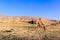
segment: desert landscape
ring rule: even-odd
[[[1,16],[0,14],[0,40],[60,40],[60,21],[58,20],[51,20],[49,19],[36,17],[24,16],[20,17],[22,16]]]

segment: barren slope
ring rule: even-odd
[[[24,16],[26,17],[13,16],[0,16],[0,40],[60,40],[60,21],[52,20],[47,19],[43,18],[33,17],[28,17]]]

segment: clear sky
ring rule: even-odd
[[[60,19],[60,0],[0,0],[0,14],[3,15],[16,16],[34,16],[47,18],[54,19]]]

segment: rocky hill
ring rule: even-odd
[[[60,21],[56,20],[52,20],[44,18],[35,17],[25,16],[22,17],[18,16],[1,16],[0,14],[0,40],[60,40]]]

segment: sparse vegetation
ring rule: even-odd
[[[50,24],[56,26],[56,23],[55,23]]]
[[[45,36],[41,39],[44,40],[48,40],[48,39],[47,35],[43,35]]]
[[[14,30],[12,29],[7,29],[2,32],[12,32]]]
[[[30,18],[29,17],[28,18],[25,18],[25,19],[24,18],[21,18],[21,20],[19,18],[21,17],[18,17],[18,20],[16,20],[17,18],[15,19],[15,16],[14,19],[11,20],[9,21],[8,20],[6,22],[5,21],[1,21],[0,24],[1,27],[0,27],[0,40],[60,40],[60,31],[59,30],[60,30],[60,24],[59,25],[60,21],[58,22],[56,20],[46,20],[44,19],[42,20],[42,18],[41,19],[37,18],[37,21],[35,21],[36,19],[34,18],[34,21],[33,18],[31,18],[31,21],[29,20]],[[48,26],[43,25],[46,23],[46,25],[48,25]],[[8,17],[9,18],[9,17]],[[15,19],[15,20],[14,19]],[[24,20],[23,19],[24,19]],[[43,21],[43,22],[42,22]],[[51,25],[50,25],[51,24]],[[57,25],[58,24],[58,25]],[[52,30],[52,31],[51,31]],[[56,31],[57,30],[57,31]]]

